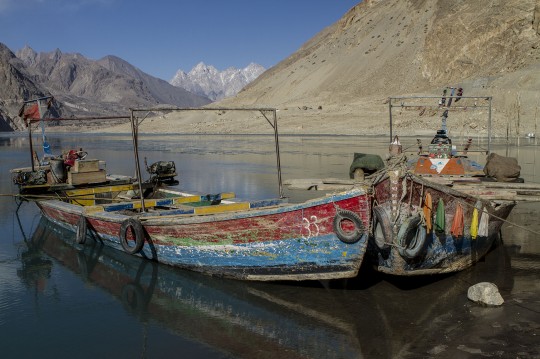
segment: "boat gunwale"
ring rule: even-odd
[[[190,214],[177,214],[158,216],[150,216],[143,212],[132,215],[123,214],[118,211],[97,211],[87,212],[85,206],[54,200],[39,201],[41,206],[80,216],[84,216],[88,219],[103,220],[111,222],[119,222],[131,218],[135,218],[140,221],[145,225],[161,225],[202,223],[239,219],[261,216],[280,214],[306,209],[350,199],[356,197],[367,196],[368,192],[364,189],[359,187],[351,190],[324,196],[298,203],[286,203],[264,207],[252,208],[222,212],[203,214],[192,213]],[[133,203],[129,201],[124,203]],[[339,209],[336,205],[336,211]]]

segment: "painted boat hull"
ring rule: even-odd
[[[404,176],[390,175],[374,185],[374,204],[382,208],[388,215],[390,223],[387,228],[391,228],[391,234],[385,240],[389,242],[385,249],[377,245],[373,234],[368,249],[369,257],[377,271],[393,275],[406,276],[440,274],[460,271],[473,265],[488,253],[499,235],[501,227],[515,205],[515,201],[488,201],[479,199],[441,184],[435,183],[426,178],[420,177],[410,174]],[[422,211],[423,197],[429,192],[432,198],[432,222],[435,222],[436,212],[439,199],[444,202],[445,221],[444,230],[437,230],[434,225],[431,231],[426,231],[424,244],[417,256],[413,258],[403,255],[403,246],[398,234],[406,232],[400,227],[408,224],[405,219]],[[480,207],[480,214],[484,209],[489,216],[488,229],[486,235],[479,235],[474,238],[471,234],[473,212],[475,207]],[[458,204],[463,212],[463,234],[458,235],[452,234],[452,227]]]
[[[367,231],[354,243],[346,243],[337,236],[333,225],[338,209],[352,211],[360,217],[364,228],[369,228],[370,218],[370,204],[368,195],[361,188],[302,203],[206,215],[136,216],[144,230],[144,245],[138,256],[165,264],[213,275],[245,280],[317,280],[356,277],[366,250],[368,238]],[[53,200],[37,202],[43,214],[51,221],[75,232],[81,216],[85,217],[89,233],[108,246],[121,250],[120,233],[122,225],[130,216],[115,212],[100,212],[86,213],[83,206]]]

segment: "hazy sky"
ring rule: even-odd
[[[0,41],[15,52],[26,45],[39,52],[49,52],[57,48],[66,53],[76,52],[93,59],[98,59],[107,55],[116,55],[151,75],[170,81],[178,69],[188,71],[201,61],[220,70],[232,67],[243,68],[253,61],[267,68],[276,64],[294,52],[304,43],[323,29],[335,22],[361,0],[153,0],[0,0]]]

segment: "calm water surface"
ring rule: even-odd
[[[305,283],[250,283],[219,279],[162,266],[94,245],[67,245],[61,238],[71,239],[75,236],[44,221],[33,203],[17,203],[13,198],[2,196],[0,202],[0,357],[5,358],[137,358],[481,358],[540,358],[540,226],[538,219],[540,204],[518,204],[502,231],[503,243],[473,268],[453,275],[427,280],[398,280],[373,273],[369,268],[363,268],[358,278],[340,281]],[[270,198],[278,194],[273,138],[269,136],[152,136],[141,139],[141,159],[147,157],[149,163],[159,160],[175,160],[181,187],[188,191],[211,193],[234,190],[239,198]],[[284,137],[280,138],[283,178],[346,177],[354,152],[385,153],[388,139],[351,137]],[[106,159],[108,172],[133,175],[134,164],[129,136],[99,136],[91,137],[63,135],[48,137],[53,151],[83,147],[91,158]],[[30,160],[25,136],[0,137],[0,194],[16,193],[8,172],[10,168],[27,166]],[[495,152],[519,158],[523,176],[529,182],[540,182],[540,153],[535,142],[521,141],[520,147],[501,143],[494,146]],[[466,297],[467,287],[483,280],[497,283],[505,302],[501,308],[484,308],[469,302]],[[285,192],[294,201],[299,201],[321,193]],[[401,139],[405,147],[414,144],[414,140]]]

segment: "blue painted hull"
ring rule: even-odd
[[[415,176],[400,177],[393,186],[390,179],[383,180],[375,186],[375,202],[387,216],[386,220],[390,222],[397,212],[398,219],[393,223],[386,223],[385,246],[378,245],[373,233],[368,248],[368,255],[376,270],[393,275],[407,276],[439,274],[461,271],[473,265],[490,251],[499,235],[501,227],[515,205],[514,201],[502,201],[492,202],[479,199]],[[408,245],[413,246],[417,243],[406,242],[400,234],[405,232],[402,227],[407,226],[407,218],[421,215],[424,196],[429,192],[433,199],[433,210],[430,214],[433,228],[428,232],[425,219],[411,231],[421,231],[426,234],[421,246],[417,246],[414,256],[404,254],[404,248]],[[472,230],[475,225],[472,220],[474,208],[480,208],[480,213],[484,212],[489,218],[486,232],[477,236],[473,239]],[[443,228],[435,229],[437,202],[443,202],[444,213]],[[463,210],[461,234],[452,233],[458,206]]]
[[[145,236],[144,244],[137,256],[174,266],[214,275],[246,280],[315,280],[356,277],[366,250],[368,238],[367,230],[353,243],[346,243],[339,238],[333,225],[338,208],[356,213],[363,222],[362,226],[368,229],[370,220],[369,199],[363,190],[354,190],[302,203],[201,216],[194,215],[140,216]],[[88,223],[89,233],[105,244],[119,250],[124,250],[120,240],[119,232],[122,224],[129,216],[114,212],[95,212],[84,215]],[[43,213],[50,221],[73,231],[77,231],[78,219],[83,213],[83,207],[56,201],[46,201],[39,203]]]

